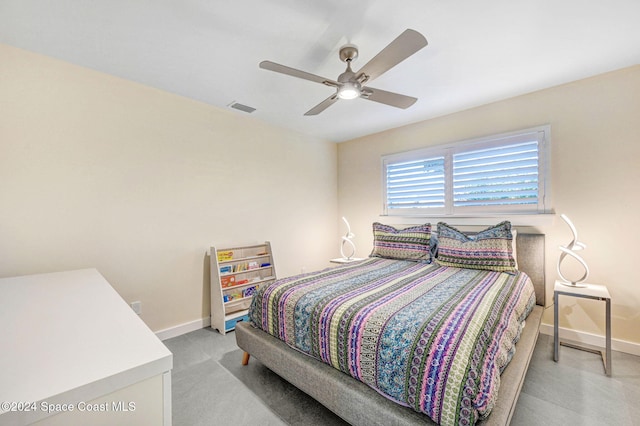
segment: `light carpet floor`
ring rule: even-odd
[[[252,356],[249,366],[241,366],[242,351],[236,346],[234,332],[222,335],[209,327],[163,341],[174,354],[174,367],[172,375],[172,396],[173,424],[177,426],[218,425],[224,426],[265,425],[298,425],[313,426],[347,425],[344,421],[269,370]],[[613,377],[605,376],[600,356],[591,353],[561,346],[559,363],[553,361],[553,337],[540,334],[511,425],[561,426],[570,425],[640,425],[640,357],[614,351],[612,358]]]

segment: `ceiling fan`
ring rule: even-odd
[[[335,88],[336,92],[304,114],[306,116],[317,115],[340,99],[353,99],[358,97],[396,107],[406,109],[416,102],[417,98],[411,97],[366,86],[364,84],[370,82],[415,53],[427,45],[427,40],[423,35],[413,29],[407,29],[367,63],[357,72],[352,71],[351,64],[358,56],[358,48],[350,43],[342,47],[339,52],[340,59],[347,64],[347,70],[338,77],[337,81],[319,76],[269,61],[263,61],[259,64],[260,68],[323,84]]]

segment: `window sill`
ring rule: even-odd
[[[398,224],[407,225],[412,225],[421,224],[428,222],[435,226],[439,222],[444,222],[453,226],[490,226],[506,220],[510,221],[513,226],[518,227],[533,227],[538,228],[552,226],[556,217],[556,213],[545,213],[543,214],[491,214],[468,216],[454,216],[432,215],[410,216],[380,215],[381,220],[386,224],[394,225]]]

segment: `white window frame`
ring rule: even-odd
[[[382,156],[382,184],[383,216],[422,217],[467,217],[489,215],[533,214],[545,214],[551,212],[550,197],[550,174],[551,130],[550,125],[545,125],[516,131],[472,139],[399,153]],[[526,140],[531,140],[532,133],[538,141],[538,205],[505,205],[483,206],[463,206],[453,207],[453,155],[461,153],[513,144]],[[395,208],[389,209],[387,203],[387,166],[399,163],[431,158],[445,156],[445,208]]]

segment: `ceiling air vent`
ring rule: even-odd
[[[248,113],[251,113],[255,111],[256,109],[252,107],[238,103],[234,101],[230,105],[229,103],[229,107]]]

